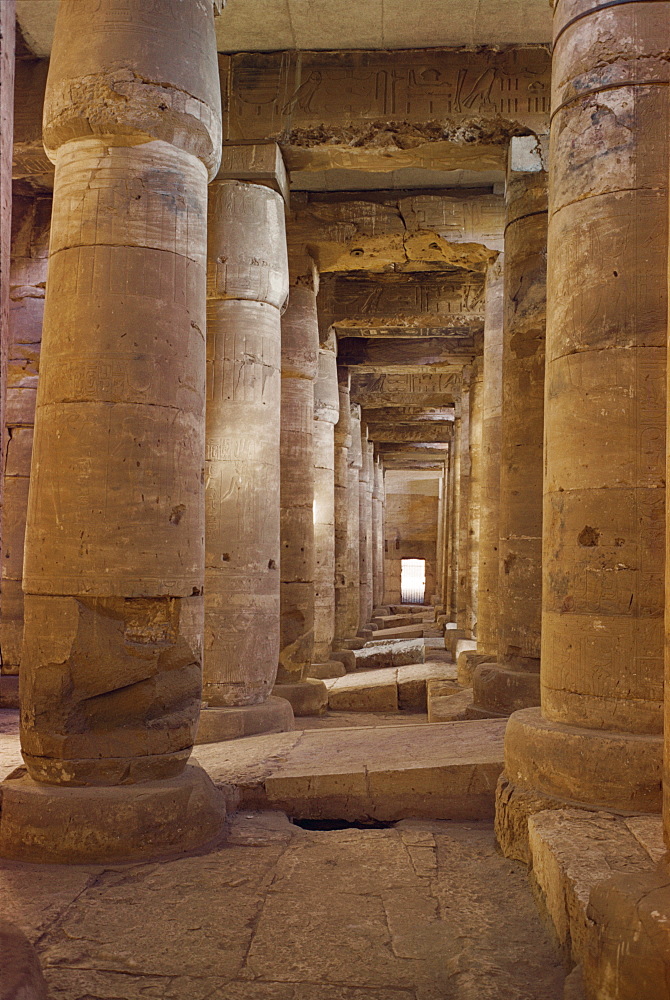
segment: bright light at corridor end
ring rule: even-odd
[[[423,604],[425,595],[425,559],[401,559],[401,600],[403,604]]]

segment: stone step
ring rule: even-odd
[[[490,720],[479,722],[392,726],[376,728],[312,730],[241,739],[230,743],[198,747],[195,755],[217,785],[226,789],[232,808],[282,810],[294,819],[320,819],[362,822],[373,820],[392,822],[407,818],[457,820],[490,820],[494,814],[494,792],[503,764],[504,721]]]
[[[429,682],[427,689],[427,710],[429,723],[437,723],[463,721],[467,719],[467,709],[471,707],[473,699],[473,693],[471,688],[462,688],[454,682],[437,684]]]
[[[378,629],[374,634],[374,639],[371,641],[378,642],[395,638],[422,638],[424,634],[425,624],[415,624],[396,628]]]
[[[531,857],[531,877],[556,933],[557,940],[567,959],[579,964],[587,955],[590,923],[586,913],[591,890],[598,884],[620,873],[628,874],[653,871],[665,855],[661,815],[642,815],[623,817],[601,812],[572,809],[540,811],[529,818],[529,845]]]
[[[434,680],[451,680],[454,669],[449,665],[437,663],[418,663],[391,669],[370,670],[359,674],[350,674],[345,677],[324,682],[328,689],[328,707],[330,711],[393,712],[401,710],[427,712],[427,685]]]
[[[385,643],[371,643],[361,650],[354,651],[357,671],[361,669],[398,667],[406,664],[417,663],[423,663],[425,659],[425,646],[422,639],[414,639],[412,640],[392,640]]]
[[[423,616],[419,614],[411,614],[403,614],[384,616],[379,616],[372,619],[372,623],[376,625],[381,630],[390,628],[403,627],[408,625],[419,624],[423,624]]]

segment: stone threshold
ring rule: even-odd
[[[312,730],[247,738],[224,744],[197,747],[195,755],[215,783],[225,791],[231,811],[241,808],[280,810],[297,819],[323,819],[362,822],[369,820],[393,822],[409,818],[455,820],[491,819],[494,814],[495,785],[503,767],[503,743],[506,720],[485,720],[478,722],[390,726],[378,728]]]

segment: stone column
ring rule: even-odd
[[[374,608],[380,607],[383,603],[384,589],[384,471],[381,458],[377,454],[374,458],[373,471],[373,603]]]
[[[483,368],[479,556],[477,603],[477,650],[463,652],[459,658],[459,682],[471,686],[474,668],[480,663],[494,663],[497,657],[498,641],[499,522],[502,395],[503,299],[503,255],[489,268],[486,281]]]
[[[10,0],[0,5],[0,373],[0,467],[3,471],[0,481],[0,527],[3,533],[3,550],[5,526],[5,490],[6,446],[7,440],[6,419],[7,362],[10,334],[10,289],[12,210],[12,172],[14,117],[15,35],[15,0]],[[17,680],[8,676],[7,665],[13,669],[18,666],[17,643],[13,642],[13,653],[9,665],[3,656],[0,680],[0,706],[17,705]],[[6,646],[6,625],[10,605],[5,599],[5,584],[3,579],[2,591],[3,613],[2,639],[3,653]],[[17,604],[21,604],[21,623],[22,619],[22,600],[13,587],[12,618],[17,619]],[[7,569],[15,578],[17,574],[17,560],[9,567],[3,557],[3,577]]]
[[[2,532],[2,613],[0,621],[0,645],[2,656],[0,683],[0,707],[18,707],[18,679],[24,620],[24,600],[22,586],[23,562],[40,345],[42,333],[52,200],[49,193],[37,195],[13,197],[13,212],[11,264],[11,303],[9,319],[9,351],[7,373],[6,425],[8,440],[4,471],[4,498]]]
[[[362,456],[362,464],[359,473],[359,515],[360,519],[359,540],[360,577],[359,582],[359,621],[361,629],[366,629],[372,616],[373,600],[373,550],[372,501],[374,470],[374,444],[367,439],[367,429],[361,429]]]
[[[28,774],[3,783],[0,854],[25,860],[68,862],[132,859],[203,844],[218,832],[224,811],[222,799],[201,767],[188,765],[200,708],[204,563],[204,492],[205,314],[207,181],[218,169],[221,140],[220,95],[211,0],[153,6],[137,0],[120,9],[110,0],[63,0],[59,6],[44,109],[44,143],[55,169],[48,286],[45,310],[24,562],[25,632],[21,669],[21,743]]]
[[[445,573],[445,613],[450,623],[454,623],[456,618],[456,607],[455,586],[458,570],[458,553],[456,543],[458,480],[458,454],[460,446],[460,417],[458,413],[460,404],[456,408],[453,437],[449,449],[449,462],[447,486],[446,524],[445,528],[446,546]]]
[[[351,435],[352,441],[348,457],[348,530],[347,545],[348,559],[347,602],[348,608],[347,629],[350,638],[356,637],[361,624],[359,594],[360,582],[360,477],[363,461],[361,425],[361,407],[357,404],[351,404]]]
[[[335,601],[334,648],[339,648],[352,634],[349,629],[349,595],[350,555],[348,542],[349,536],[349,484],[350,480],[349,465],[349,452],[352,446],[352,431],[350,393],[350,377],[348,369],[338,367],[339,416],[334,433],[334,498],[335,542]]]
[[[208,251],[207,354],[206,523],[205,659],[203,681],[203,709],[197,742],[209,742],[252,733],[293,728],[292,712],[286,700],[271,697],[280,654],[280,521],[281,313],[288,295],[288,271],[284,212],[285,173],[278,148],[271,146],[224,147],[222,167],[210,189]],[[255,170],[260,183],[236,180],[236,176],[253,177]]]
[[[314,512],[315,552],[315,640],[314,659],[316,663],[328,661],[332,648],[335,632],[335,429],[339,417],[339,399],[336,356],[336,336],[331,330],[320,349],[318,375],[315,386],[314,435],[314,473],[315,477]]]
[[[665,442],[667,302],[668,86],[670,23],[666,2],[622,5],[599,10],[595,3],[574,4],[560,1],[555,8],[554,92],[551,158],[545,435],[544,576],[541,683],[542,706],[513,714],[506,730],[505,775],[500,787],[496,828],[506,852],[524,855],[527,812],[567,799],[598,809],[644,812],[660,811],[663,680]]]
[[[482,458],[482,405],[483,383],[483,358],[477,357],[473,362],[470,393],[470,461],[471,465],[468,537],[468,593],[466,627],[474,640],[477,636],[479,556],[481,476]]]
[[[498,653],[495,664],[481,663],[473,675],[474,709],[483,715],[508,715],[515,710],[539,704],[542,579],[542,499],[546,306],[547,179],[543,152],[534,136],[512,139],[507,180],[504,279],[504,320],[502,372],[502,426],[499,516]]]
[[[317,714],[325,710],[328,691],[322,681],[309,679],[307,675],[314,659],[315,576],[314,386],[319,366],[319,332],[316,299],[318,288],[318,274],[310,257],[298,261],[292,255],[288,306],[282,318],[281,425],[281,485],[280,492],[281,538],[280,637],[279,668],[274,693],[290,701],[295,713],[300,715]]]
[[[469,596],[468,575],[470,484],[471,463],[470,446],[470,395],[471,389],[469,379],[463,385],[461,393],[461,404],[460,427],[457,458],[457,504],[455,514],[455,548],[457,552],[457,572],[455,593],[457,632],[459,637],[470,638],[468,619],[468,600]]]
[[[437,616],[443,612],[443,580],[445,551],[444,536],[445,480],[445,474],[441,474],[438,484],[438,511],[436,545],[436,591],[434,597],[434,602]]]

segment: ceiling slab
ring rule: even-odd
[[[461,0],[396,0],[366,0],[362,3],[351,0],[251,0],[228,0],[226,8],[216,22],[217,41],[220,52],[273,51],[281,49],[393,49],[419,47],[531,44],[548,44],[551,39],[551,12],[548,0],[481,0],[465,3]],[[17,0],[17,14],[26,42],[36,55],[45,56],[50,53],[58,0]]]

